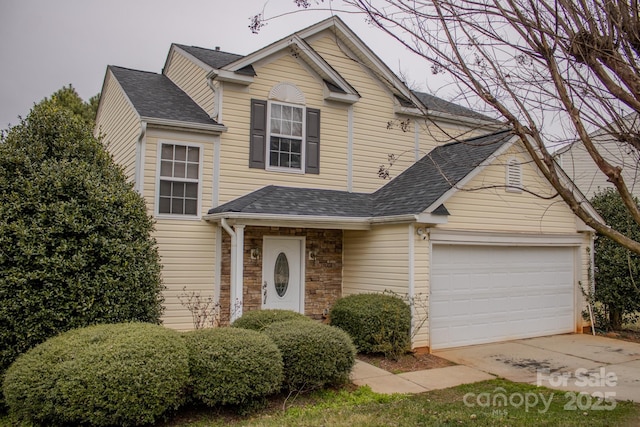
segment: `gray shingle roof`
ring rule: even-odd
[[[511,131],[504,131],[480,137],[451,143],[437,147],[372,195],[374,202],[374,209],[377,216],[383,216],[407,214],[419,214],[429,207],[473,170],[480,165],[492,154],[505,143],[511,139],[512,135]]]
[[[120,84],[136,110],[143,117],[179,121],[197,124],[217,125],[218,123],[209,117],[207,113],[203,110],[184,92],[180,89],[166,76],[159,74],[114,66],[109,66],[108,68]]]
[[[415,96],[428,108],[439,112],[468,117],[481,120],[496,121],[496,120],[470,109],[426,93],[416,91],[412,91]]]
[[[270,185],[244,196],[212,209],[207,213],[235,212],[265,214],[341,217],[361,217],[365,218],[371,216],[371,210],[370,195],[362,193],[351,193],[343,191],[316,189],[284,187]]]
[[[182,49],[195,57],[201,61],[215,69],[219,69],[231,63],[243,58],[244,56],[236,54],[194,46],[189,46],[178,44],[173,44]],[[248,66],[236,71],[241,74],[256,75],[255,71],[252,66]]]
[[[439,146],[376,192],[369,194],[330,190],[268,186],[210,210],[209,214],[232,212],[264,214],[340,217],[360,217],[364,218],[412,214],[416,215],[422,213],[442,196],[507,142],[512,138],[512,132],[504,131],[481,137]],[[444,206],[438,206],[433,213],[443,215],[449,214]]]
[[[456,104],[426,93],[416,91],[412,91],[415,96],[429,109],[439,112],[483,120],[496,121],[487,116]],[[236,54],[194,46],[189,46],[178,44],[173,44],[182,49],[213,68],[218,69],[238,60],[245,56]],[[236,72],[238,73],[256,76],[255,70],[250,65]],[[331,90],[345,92],[329,82],[325,82]],[[401,102],[409,102],[406,106],[411,106],[410,102],[401,98]]]

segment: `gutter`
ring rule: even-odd
[[[148,126],[149,125],[170,129],[198,131],[205,133],[218,135],[229,130],[226,126],[218,124],[208,124],[188,122],[176,120],[154,118],[150,117],[141,117],[141,120],[146,121]]]
[[[286,223],[293,223],[304,224],[306,228],[316,228],[337,227],[342,229],[367,230],[371,228],[371,225],[380,224],[414,223],[433,224],[445,224],[449,221],[446,215],[436,215],[429,213],[400,215],[379,217],[344,217],[297,215],[261,214],[255,214],[236,212],[222,212],[224,213],[206,214],[202,218],[207,221],[221,222],[224,229],[225,226],[230,230],[225,229],[230,235],[232,231],[229,227],[227,220],[234,220],[243,222],[245,225],[249,225],[270,223],[274,225]]]

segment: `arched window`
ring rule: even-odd
[[[251,105],[250,167],[281,171],[319,174],[319,158],[320,110],[307,107],[305,96],[294,84],[284,82],[277,84],[270,90],[268,100],[261,100],[253,99]]]

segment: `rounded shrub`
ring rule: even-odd
[[[338,299],[330,311],[330,323],[348,333],[359,351],[365,353],[382,353],[388,357],[396,358],[410,349],[411,341],[410,333],[411,329],[411,311],[409,305],[399,298],[395,296],[384,294],[356,294]]]
[[[52,338],[21,355],[7,370],[3,383],[3,391],[10,415],[18,422],[45,425],[64,425],[77,424],[101,426],[112,425],[139,425],[152,423],[168,410],[176,409],[182,402],[189,377],[187,348],[179,333],[157,325],[141,323],[97,325],[69,331]]]
[[[291,310],[273,309],[267,309],[263,310],[255,310],[245,313],[239,318],[233,322],[232,327],[261,331],[273,323],[292,320],[296,320],[311,321],[311,319],[300,313]]]
[[[279,391],[283,378],[283,363],[281,354],[278,348],[270,338],[264,334],[251,330],[236,328],[213,328],[192,331],[185,334],[185,339],[189,353],[189,362],[193,397],[209,406],[229,404],[249,404],[255,400]]]
[[[284,365],[284,386],[290,390],[296,390],[318,388],[328,384],[334,384],[347,380],[355,361],[355,348],[349,336],[344,331],[331,326],[310,321],[293,320],[274,323],[264,329],[264,333],[271,337],[282,353]]]

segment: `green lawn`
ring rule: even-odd
[[[601,402],[602,409],[587,406],[589,399],[583,398],[577,401],[565,396],[564,392],[496,379],[488,381],[414,395],[382,395],[371,392],[369,388],[363,387],[353,390],[321,391],[288,399],[283,411],[284,399],[274,399],[266,410],[255,411],[252,415],[238,416],[227,410],[185,409],[161,427],[248,426],[346,426],[351,427],[368,426],[492,426],[636,426],[640,418],[640,405],[628,402],[618,402],[613,410],[603,409],[611,406],[611,402]],[[498,401],[493,405],[493,398],[503,393],[512,402],[507,406],[498,406]],[[0,426],[10,426],[9,419],[0,417]],[[575,408],[571,408],[573,402],[577,402]],[[528,401],[529,405],[519,403]]]
[[[373,393],[366,387],[351,391],[328,391],[318,392],[298,399],[284,411],[280,408],[274,408],[244,417],[236,417],[223,413],[196,411],[180,414],[173,422],[167,423],[165,427],[190,426],[266,426],[346,426],[350,427],[371,426],[564,426],[636,426],[640,417],[640,405],[627,402],[617,402],[614,410],[587,407],[589,399],[581,398],[572,410],[572,399],[563,392],[502,380],[492,380],[484,382],[472,384],[410,396],[386,396]],[[506,406],[485,405],[501,392],[511,399],[512,405]],[[518,406],[521,398],[530,402],[528,407],[524,404]],[[611,402],[601,402],[602,407],[611,407]],[[547,410],[542,400],[548,403]]]

